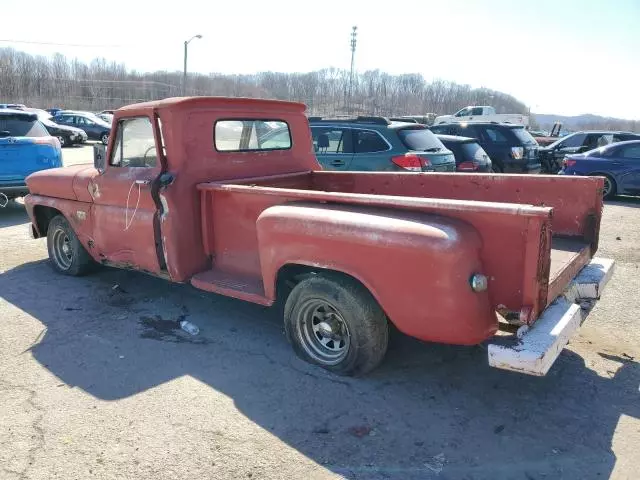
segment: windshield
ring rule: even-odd
[[[430,130],[423,128],[405,128],[398,131],[398,135],[403,143],[409,150],[420,151],[435,151],[444,150],[444,146]]]
[[[526,130],[523,128],[513,128],[512,131],[517,138],[524,144],[529,144],[536,145],[537,143],[533,136]]]
[[[22,137],[39,137],[48,136],[49,134],[40,122],[34,119],[30,119],[23,116],[0,115],[0,132],[9,132],[7,136]]]

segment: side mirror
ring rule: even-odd
[[[100,173],[104,172],[106,163],[106,148],[103,144],[99,143],[98,144],[94,144],[93,149],[94,162],[94,166]]]

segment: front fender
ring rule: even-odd
[[[267,208],[257,219],[257,231],[265,292],[267,298],[276,299],[275,286],[279,270],[286,265],[297,264],[343,272],[359,280],[372,294],[398,329],[408,335],[424,340],[455,344],[475,344],[494,334],[497,329],[496,315],[491,309],[488,292],[475,293],[468,283],[472,273],[483,273],[480,257],[481,239],[474,228],[459,220],[422,213],[341,205],[337,206],[297,203]]]

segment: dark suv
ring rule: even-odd
[[[323,168],[330,170],[369,171],[410,171],[421,172],[426,171],[453,172],[457,169],[453,153],[444,146],[426,126],[414,123],[394,122],[382,117],[360,117],[352,119],[325,119],[318,117],[309,117],[315,155]]]
[[[535,140],[522,125],[492,122],[469,122],[465,123],[457,123],[441,124],[430,127],[433,132],[439,134],[452,135],[475,138],[491,159],[493,171],[504,173],[539,173],[541,169],[538,153],[539,147]]]
[[[540,148],[540,157],[544,172],[557,173],[562,167],[562,162],[565,155],[581,153],[616,142],[632,140],[640,140],[640,134],[630,132],[610,131],[580,131],[560,138],[548,146]]]

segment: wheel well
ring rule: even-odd
[[[45,206],[39,205],[34,206],[34,216],[38,230],[39,234],[43,237],[47,235],[47,231],[49,223],[55,216],[63,214],[60,211],[52,207]]]
[[[344,272],[326,268],[297,264],[286,264],[279,269],[276,279],[276,298],[277,302],[285,302],[288,295],[295,285],[310,276],[322,274],[331,276],[337,279],[341,277],[349,280],[358,284],[367,291],[375,298],[375,295],[357,278]]]

